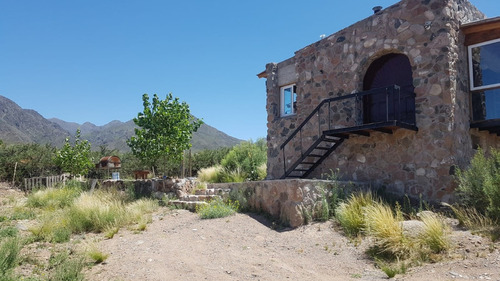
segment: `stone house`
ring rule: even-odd
[[[466,167],[478,146],[485,148],[499,146],[500,124],[500,18],[489,19],[467,0],[404,0],[382,10],[376,7],[373,15],[295,52],[294,56],[279,63],[269,63],[258,78],[266,78],[268,125],[268,179],[303,178],[323,178],[333,170],[344,180],[370,182],[372,186],[385,187],[389,192],[434,200],[453,201],[454,180],[453,175],[456,167]]]

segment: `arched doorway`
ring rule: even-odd
[[[363,120],[365,124],[391,120],[397,120],[411,124],[415,124],[415,96],[413,82],[412,69],[408,57],[402,54],[388,54],[374,61],[369,67],[365,75],[363,82],[363,91],[396,85],[400,86],[400,96],[394,94],[387,97],[385,91],[371,95],[364,96],[363,103]]]

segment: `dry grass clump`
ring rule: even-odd
[[[364,208],[365,229],[365,233],[375,238],[375,246],[382,252],[393,256],[397,258],[408,258],[413,249],[414,243],[404,235],[402,224],[402,216],[399,211],[395,216],[393,210],[386,204],[380,202],[376,202]]]
[[[218,182],[219,178],[219,175],[223,168],[219,165],[215,166],[200,169],[197,176],[198,180],[202,182],[206,182],[213,183]]]
[[[371,192],[360,192],[362,193],[352,194],[350,198],[345,202],[340,203],[335,211],[336,217],[339,222],[342,226],[345,232],[348,236],[353,237],[358,236],[365,226],[364,208],[370,205],[374,204],[375,201]]]
[[[63,187],[65,188],[50,188],[42,189],[30,194],[28,197],[26,205],[29,207],[39,208],[53,210],[66,207],[70,205],[76,197],[78,197],[82,191],[78,188]]]
[[[476,208],[472,207],[468,207],[456,205],[449,205],[456,217],[459,221],[459,225],[463,226],[475,233],[481,234],[490,237],[491,241],[496,241],[500,236],[500,227],[497,221],[479,212]]]
[[[107,238],[111,238],[121,227],[131,224],[140,224],[138,228],[145,229],[147,223],[151,221],[151,217],[150,213],[154,212],[158,207],[158,203],[150,199],[142,199],[128,203],[124,202],[122,198],[115,196],[114,192],[104,191],[97,191],[92,193],[88,192],[81,193],[70,205],[62,209],[51,211],[45,211],[40,217],[39,223],[34,227],[29,230],[40,240],[58,243],[68,241],[72,233],[95,232],[104,232]]]
[[[450,250],[451,244],[449,236],[451,232],[450,227],[445,224],[440,216],[431,212],[421,214],[420,228],[416,229],[417,233],[406,233],[403,224],[403,214],[397,203],[395,209],[375,197],[370,193],[362,192],[353,195],[345,202],[341,203],[336,210],[336,217],[348,236],[366,235],[372,239],[373,244],[368,251],[374,258],[381,269],[390,277],[405,272],[408,265],[427,260],[430,254],[438,254]]]
[[[441,217],[435,214],[431,213],[423,213],[421,216],[421,220],[425,226],[419,236],[419,243],[430,249],[432,253],[440,253],[448,250],[451,248],[451,244],[450,237],[451,229],[448,225],[444,223]]]

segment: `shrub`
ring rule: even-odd
[[[227,171],[237,171],[243,175],[247,176],[247,180],[261,180],[265,178],[261,166],[267,162],[267,146],[264,139],[260,139],[253,143],[252,141],[244,142],[234,147],[224,158],[221,162],[222,167]]]
[[[486,157],[483,150],[480,148],[474,156],[468,169],[464,170],[457,169],[458,189],[458,197],[462,204],[473,207],[482,213],[487,215],[495,219],[500,219],[500,150],[492,148],[490,157]]]
[[[232,201],[224,202],[221,198],[217,198],[205,205],[201,205],[197,206],[196,211],[202,219],[209,219],[226,217],[231,215],[238,211],[239,206],[237,202],[230,202]]]
[[[356,194],[352,194],[346,202],[340,203],[338,207],[335,211],[337,219],[343,228],[346,234],[351,237],[357,236],[365,226],[364,212],[364,208],[374,203],[374,199],[371,192],[361,192]]]

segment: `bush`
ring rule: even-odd
[[[482,149],[479,149],[471,161],[469,168],[465,170],[457,169],[458,189],[457,196],[462,204],[474,208],[480,212],[494,219],[500,219],[500,150],[492,148],[490,157],[487,157]]]
[[[234,147],[224,158],[221,162],[222,167],[227,171],[237,171],[241,174],[247,176],[248,180],[261,180],[265,178],[261,166],[267,162],[267,146],[264,139],[260,139],[253,143],[252,141],[244,142]]]
[[[238,202],[230,202],[232,201],[224,202],[221,198],[217,198],[205,205],[201,205],[197,206],[196,211],[202,219],[209,219],[226,217],[231,215],[238,211],[239,207]]]
[[[55,156],[56,148],[50,145],[28,144],[15,144],[11,145],[0,145],[0,180],[12,181],[14,176],[14,168],[17,162],[17,167],[15,177],[15,183],[21,185],[23,178],[52,175],[60,173],[60,169],[55,164],[53,160]]]

